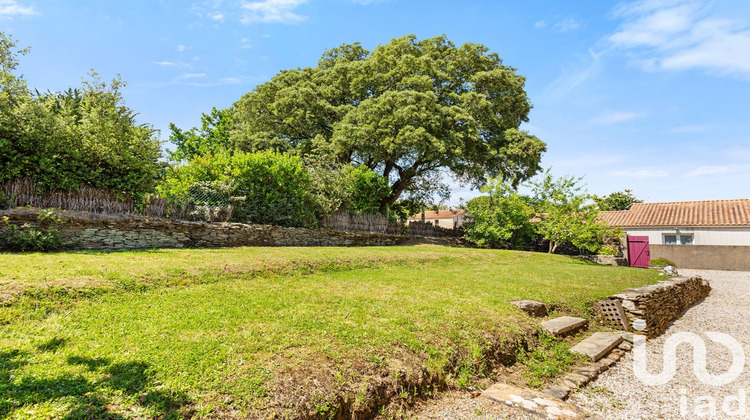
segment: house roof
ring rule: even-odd
[[[429,220],[440,219],[451,219],[457,215],[464,213],[464,209],[459,209],[455,210],[429,210],[425,212],[425,219]],[[422,212],[416,214],[409,217],[409,220],[421,220],[422,216]]]
[[[620,211],[604,211],[598,216],[612,226],[625,227],[642,227],[719,226],[750,226],[750,199],[734,199],[732,200],[690,201],[682,202],[648,203],[635,203],[628,210]]]

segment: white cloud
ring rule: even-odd
[[[580,28],[584,25],[582,23],[573,18],[567,18],[557,23],[552,27],[553,31],[562,33],[563,32],[567,32],[575,30]]]
[[[587,58],[587,63],[579,68],[573,71],[563,68],[561,76],[549,85],[542,94],[543,98],[553,101],[558,101],[563,99],[578,86],[582,84],[591,77],[597,74],[601,68],[601,53],[596,54],[593,50],[589,50],[589,55]]]
[[[616,171],[612,174],[617,177],[627,177],[639,179],[647,179],[652,178],[665,177],[669,175],[668,171],[660,170],[641,169],[639,170],[626,170]]]
[[[697,176],[710,175],[717,174],[727,172],[729,168],[728,166],[700,166],[686,175],[689,177]]]
[[[223,22],[225,17],[226,16],[222,13],[220,13],[218,12],[213,14],[209,17],[213,20]]]
[[[184,45],[178,45],[177,47],[177,51],[181,52],[187,50],[192,48]]]
[[[543,28],[547,26],[546,22],[544,20],[541,20],[536,22],[535,21],[534,28]]]
[[[700,125],[687,125],[675,127],[670,129],[666,130],[667,133],[675,133],[690,134],[704,132],[715,128],[715,125],[705,124]]]
[[[678,71],[699,68],[715,73],[750,78],[750,24],[729,19],[720,19],[711,15],[711,9],[704,0],[644,0],[623,4],[612,13],[614,17],[623,21],[618,30],[607,38],[609,43],[615,48],[627,50],[634,54],[634,60],[646,71],[667,70]]]
[[[295,13],[295,9],[302,4],[306,3],[308,0],[264,0],[262,1],[243,1],[241,7],[243,10],[243,16],[240,21],[244,24],[263,23],[281,23],[288,24],[299,23],[308,17]]]
[[[14,16],[31,16],[39,14],[34,7],[30,6],[26,6],[19,4],[14,0],[0,0],[0,17],[12,18]]]
[[[176,65],[176,63],[168,61],[165,60],[165,61],[156,62],[152,63],[161,66],[172,66]]]
[[[202,78],[206,77],[206,73],[184,73],[180,75],[179,74],[178,79],[191,79]]]
[[[599,124],[612,124],[619,123],[631,120],[639,117],[639,114],[632,112],[616,112],[608,111],[593,120],[594,123]]]

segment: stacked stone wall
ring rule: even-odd
[[[657,337],[668,328],[671,322],[680,316],[690,307],[700,302],[709,295],[711,288],[710,283],[699,276],[688,278],[675,278],[663,281],[656,284],[627,290],[623,293],[610,296],[608,300],[600,302],[596,305],[597,316],[600,321],[626,330],[644,334],[649,338]],[[625,319],[622,326],[607,320],[604,308],[612,308],[613,303],[620,306]]]
[[[56,211],[64,222],[56,227],[61,233],[65,242],[81,249],[110,250],[121,249],[217,247],[250,246],[381,246],[397,245],[409,239],[404,236],[369,233],[352,233],[327,229],[287,228],[273,226],[232,223],[215,223],[193,222],[135,215],[106,215],[83,212]],[[10,223],[18,225],[26,224],[37,225],[37,216],[40,210],[28,209],[14,209],[7,211],[0,211],[0,217],[7,216]],[[0,250],[5,245],[0,242]]]

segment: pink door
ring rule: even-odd
[[[627,236],[627,243],[629,262],[629,266],[635,267],[648,268],[650,260],[649,238],[646,236]]]

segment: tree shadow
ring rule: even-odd
[[[191,417],[190,401],[186,394],[155,387],[149,364],[139,361],[112,363],[109,359],[72,356],[67,359],[68,365],[84,366],[90,372],[96,372],[102,375],[100,379],[90,380],[83,376],[72,374],[46,377],[27,374],[21,370],[30,363],[31,352],[11,351],[0,352],[0,418],[9,417],[15,411],[24,407],[63,399],[71,401],[69,411],[63,418],[67,420],[80,419],[102,419],[117,420],[125,418],[116,413],[117,406],[108,399],[109,395],[122,395],[128,399],[135,400],[139,406],[149,412],[151,416],[164,419]],[[52,348],[56,350],[65,345],[65,340],[54,341],[54,339],[36,348]]]

